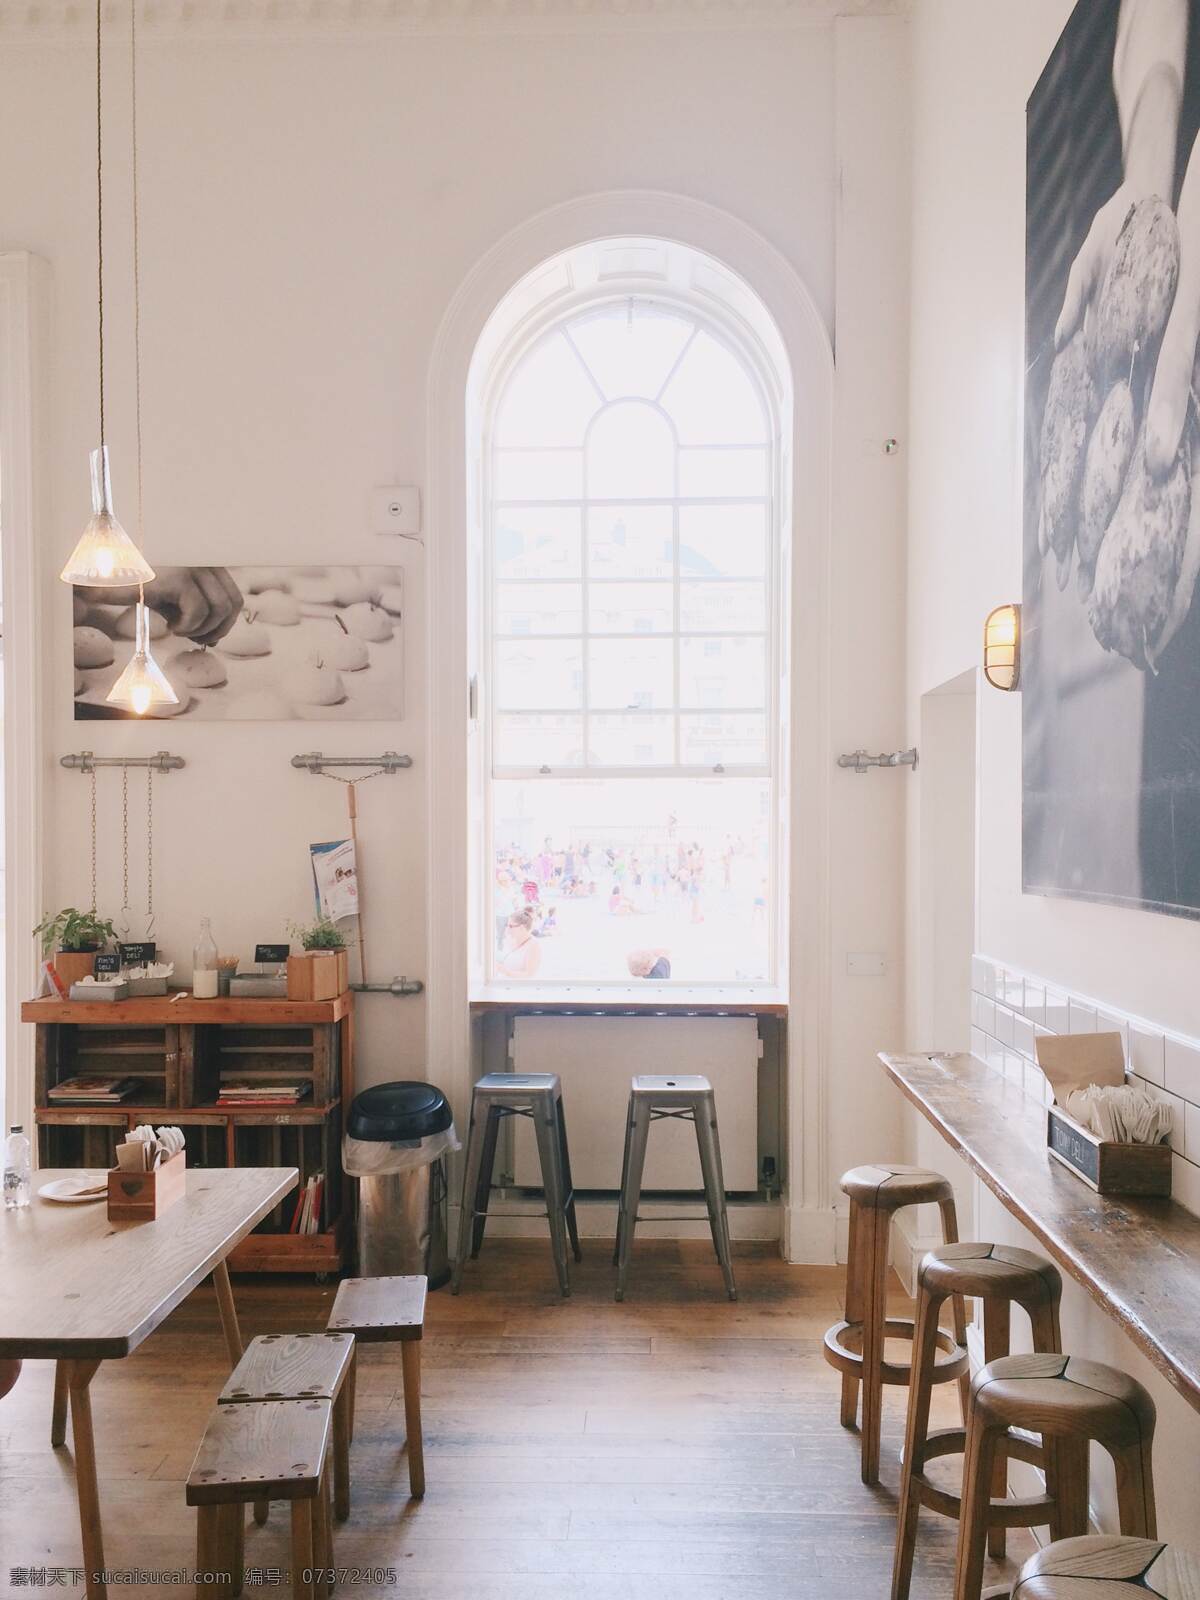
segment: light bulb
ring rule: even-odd
[[[113,513],[107,446],[102,446],[91,453],[91,467],[93,514],[60,576],[64,582],[97,587],[122,587],[150,582],[156,575]]]
[[[138,601],[135,618],[135,647],[133,655],[106,698],[107,702],[131,710],[136,716],[145,716],[152,708],[179,704],[179,697],[153,656],[150,646],[148,611],[143,601]]]

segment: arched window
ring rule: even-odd
[[[745,285],[705,255],[674,245],[642,241],[605,241],[556,258],[511,291],[481,339],[478,537],[482,864],[480,892],[488,982],[756,985],[776,982],[781,954],[779,839],[781,732],[784,716],[782,439],[790,401],[786,363],[771,321]]]

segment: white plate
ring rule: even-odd
[[[105,1199],[107,1192],[107,1174],[103,1172],[82,1172],[75,1176],[50,1181],[38,1189],[39,1197],[49,1201],[66,1204],[83,1204]],[[96,1193],[80,1193],[80,1188],[89,1188],[98,1183],[105,1185]]]

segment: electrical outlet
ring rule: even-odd
[[[416,538],[421,533],[421,511],[420,490],[415,486],[399,486],[372,490],[370,505],[371,531],[376,534]]]

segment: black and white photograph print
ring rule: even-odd
[[[403,717],[403,655],[404,573],[400,566],[159,567],[145,590],[152,653],[178,695],[179,704],[150,711],[149,715],[215,720],[391,720]],[[105,699],[133,651],[137,591],[74,587],[75,720],[128,718],[134,714],[107,704]]]
[[[1200,559],[1200,380],[1196,372],[1200,308],[1200,0],[1079,0],[1027,105],[1026,365],[1023,621],[1023,875],[1025,892],[1099,900],[1200,918],[1200,607],[1194,602]]]

